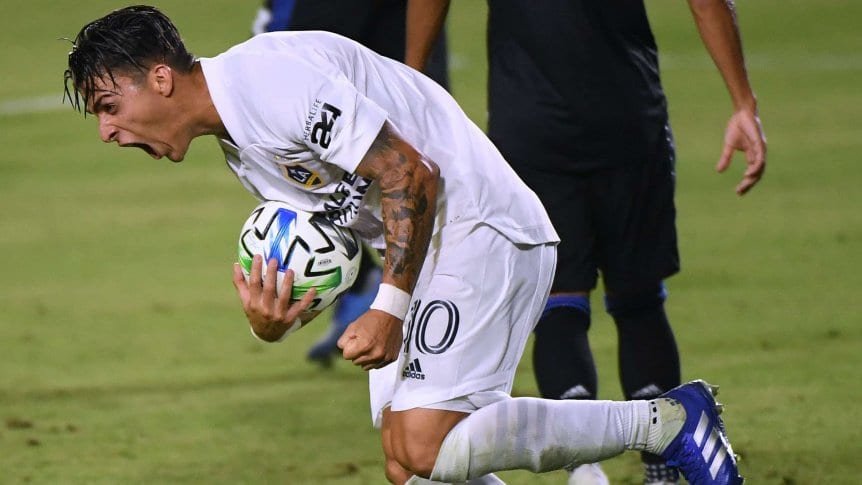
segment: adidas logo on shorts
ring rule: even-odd
[[[406,365],[402,373],[402,377],[410,379],[425,380],[425,375],[422,371],[418,357]]]

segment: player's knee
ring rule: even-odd
[[[439,443],[429,443],[419,439],[411,439],[402,442],[395,446],[395,460],[400,467],[407,470],[413,474],[426,478],[430,477],[435,465],[440,445]]]
[[[573,292],[569,293],[552,293],[547,300],[542,316],[543,319],[551,312],[557,309],[562,308],[570,309],[576,311],[589,315],[591,311],[589,296],[589,292]]]
[[[430,476],[435,467],[440,449],[450,430],[458,424],[467,414],[457,412],[419,408],[402,412],[392,413],[390,442],[392,455],[399,465],[413,474],[426,478]]]
[[[387,457],[385,465],[385,475],[388,481],[393,484],[404,484],[413,474],[407,470],[396,460],[392,457]]]
[[[664,303],[667,297],[667,290],[663,283],[658,283],[657,285],[645,289],[621,293],[610,293],[605,296],[605,307],[607,312],[614,317],[623,317],[648,311],[661,307]]]

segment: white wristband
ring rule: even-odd
[[[281,342],[289,335],[297,331],[302,327],[302,321],[298,316],[293,323],[285,332],[279,339],[272,342],[266,341],[256,334],[253,328],[249,326],[250,331],[254,338],[260,341],[267,343],[276,343]]]
[[[395,317],[404,320],[408,312],[411,298],[410,294],[390,284],[381,283],[377,295],[370,308],[386,312]]]

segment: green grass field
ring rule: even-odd
[[[252,340],[229,279],[239,227],[256,202],[233,180],[212,140],[197,140],[184,163],[155,162],[138,150],[121,150],[98,142],[95,121],[59,108],[68,43],[57,38],[74,36],[84,23],[122,4],[113,1],[65,2],[6,0],[0,46],[0,254],[6,254],[0,278],[0,483],[204,483],[383,484],[379,438],[370,426],[365,375],[343,362],[326,372],[304,361],[305,348],[327,327],[321,320],[280,345],[262,345]],[[850,0],[739,1],[745,45],[770,145],[770,165],[763,183],[743,199],[732,194],[742,167],[722,176],[713,172],[730,106],[719,77],[703,49],[684,1],[653,0],[648,6],[662,54],[663,75],[678,145],[678,203],[683,272],[669,281],[668,310],[678,335],[685,378],[702,377],[721,384],[728,428],[750,484],[856,484],[862,482],[862,425],[858,424],[862,403],[862,194],[862,124],[862,5]],[[485,123],[484,2],[477,0],[454,1],[450,24],[454,93],[476,122]],[[172,2],[158,2],[176,21],[194,53],[209,57],[246,37],[257,1]],[[619,399],[614,327],[595,297],[593,341],[604,398]],[[639,484],[639,460],[631,453],[605,463],[613,483]],[[534,476],[520,471],[501,474],[510,484],[565,484],[562,472]],[[516,393],[535,395],[528,354],[519,370]]]

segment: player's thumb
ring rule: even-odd
[[[720,173],[725,171],[729,167],[734,152],[734,148],[729,144],[725,142],[722,152],[716,165],[716,171]]]

